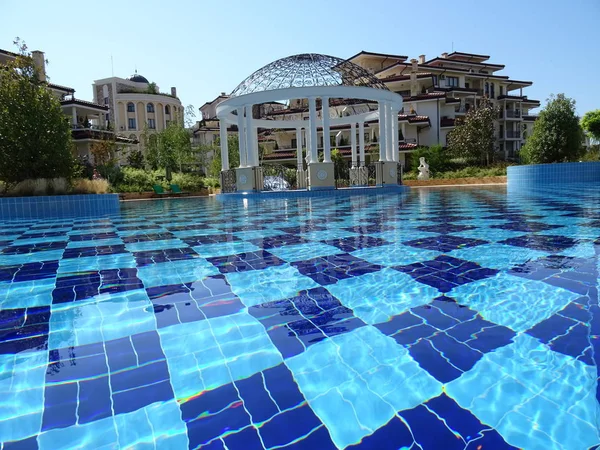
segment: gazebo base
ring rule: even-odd
[[[316,162],[308,164],[308,178],[309,190],[335,189],[335,183],[334,164],[331,162]]]
[[[380,161],[375,163],[376,169],[376,185],[379,186],[394,185],[398,185],[398,163],[394,162],[384,162]]]

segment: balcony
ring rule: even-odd
[[[100,140],[112,139],[116,136],[113,131],[104,129],[105,128],[94,126],[87,127],[73,126],[72,129],[72,136],[74,140],[85,140],[83,139]]]
[[[455,126],[455,119],[453,118],[444,118],[444,117],[440,119],[440,127],[451,127]]]
[[[507,130],[506,133],[506,138],[509,139],[521,139],[522,133],[521,131],[517,130]]]
[[[499,114],[499,118],[514,119],[519,119],[523,116],[521,116],[521,111],[519,110],[500,110]]]

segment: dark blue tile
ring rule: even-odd
[[[514,246],[530,248],[531,249],[555,253],[565,250],[575,245],[576,241],[573,239],[568,237],[557,235],[549,235],[533,234],[531,235],[521,236],[498,242],[501,244],[505,244]]]
[[[481,431],[490,427],[483,425],[471,412],[462,408],[452,399],[445,394],[443,394],[424,403],[429,409],[433,411],[447,423],[448,427],[461,435],[463,439],[467,442],[481,437]]]
[[[369,450],[373,449],[382,450],[389,450],[408,449],[413,447],[414,441],[410,430],[404,422],[395,415],[390,421],[380,428],[376,430],[371,434],[363,438],[360,443],[347,447],[348,450],[352,449],[357,450]]]
[[[152,362],[165,360],[165,357],[161,346],[159,334],[155,331],[146,332],[132,335],[131,337],[140,366],[141,365]]]
[[[161,382],[170,379],[166,362],[164,360],[157,362],[131,367],[123,371],[111,373],[111,389],[115,393]]]
[[[37,441],[37,436],[32,437],[28,438],[17,441],[12,441],[1,443],[0,441],[0,445],[3,450],[38,450],[39,448]]]
[[[324,286],[335,283],[339,280],[374,272],[381,270],[382,266],[371,264],[361,259],[345,253],[340,254],[325,256],[304,261],[294,262],[291,265],[295,267],[300,273],[311,278],[316,282]]]
[[[268,369],[263,372],[265,382],[271,396],[279,407],[280,410],[290,409],[306,401],[293,378],[292,374],[284,363]]]
[[[137,357],[129,336],[121,339],[106,341],[105,343],[106,355],[108,359],[108,364],[111,372],[115,372],[124,370],[130,367],[135,367],[137,364]]]
[[[264,450],[261,440],[257,430],[254,426],[249,426],[238,432],[227,436],[224,439],[227,450]],[[204,446],[201,448],[204,450]]]
[[[574,320],[570,319],[558,314],[556,314],[539,323],[526,332],[530,335],[538,339],[543,343],[547,343],[557,337],[566,333],[568,329],[578,323]]]
[[[44,262],[35,262],[14,266],[0,267],[0,282],[17,282],[51,278],[55,277],[58,269],[58,261],[48,261]]]
[[[136,265],[139,267],[153,264],[185,260],[191,260],[195,258],[199,258],[199,256],[191,247],[186,247],[182,248],[178,248],[159,250],[151,250],[147,251],[133,252],[136,261]]]
[[[511,343],[516,334],[514,331],[506,327],[500,326],[492,326],[481,329],[481,331],[476,334],[475,338],[467,342],[468,346],[476,350],[486,353],[497,349]]]
[[[383,239],[365,235],[360,235],[351,237],[322,241],[328,245],[334,246],[346,253],[350,253],[365,248],[375,247],[389,244],[389,242]]]
[[[490,228],[532,233],[554,229],[563,227],[560,225],[552,225],[540,222],[526,221],[513,221],[503,224],[491,225]]]
[[[420,339],[429,337],[438,331],[438,330],[426,324],[423,324],[415,326],[409,328],[405,328],[400,330],[391,336],[401,345],[408,345],[413,344]]]
[[[252,417],[254,423],[264,422],[274,416],[279,412],[277,405],[276,406],[269,394],[265,389],[265,384],[262,373],[259,372],[248,378],[236,381],[235,384],[244,403],[245,407]]]
[[[447,383],[461,376],[463,372],[448,363],[432,345],[428,340],[424,339],[410,346],[409,349],[410,354],[417,363],[431,375],[442,383]]]
[[[466,450],[519,450],[519,449],[508,444],[496,430],[492,429],[482,431],[482,437],[476,440],[470,441],[465,449]]]
[[[298,439],[307,434],[312,430],[321,425],[321,422],[312,410],[306,403],[300,406],[277,415],[261,426],[261,434],[264,443],[267,448],[288,444]]]
[[[424,449],[431,450],[439,448],[439,444],[443,443],[444,450],[464,450],[465,445],[463,441],[457,438],[447,426],[431,412],[427,410],[424,406],[420,405],[415,408],[403,411],[398,414],[407,421],[409,425],[416,442]]]
[[[74,425],[77,421],[78,393],[78,386],[75,381],[70,383],[46,384],[44,392],[44,410],[41,430],[44,431],[56,428],[65,428]]]
[[[95,246],[76,248],[70,248],[65,250],[62,257],[63,259],[67,259],[83,257],[91,257],[108,255],[121,254],[128,253],[125,247],[122,243],[121,245],[99,246]]]
[[[474,226],[464,225],[460,225],[449,223],[441,223],[436,225],[422,226],[417,227],[417,229],[422,231],[443,234],[455,233],[463,231],[471,230],[477,228]]]
[[[4,248],[0,253],[8,255],[26,254],[39,252],[46,251],[57,250],[61,250],[65,249],[67,245],[67,241],[54,241],[50,242],[22,245],[12,245]]]
[[[234,235],[230,234],[214,234],[208,235],[186,237],[180,239],[190,246],[198,246],[205,245],[226,243],[231,242],[241,241],[241,239]]]
[[[276,236],[272,236],[256,239],[250,240],[251,243],[261,248],[266,249],[270,249],[290,245],[305,244],[310,242],[310,241],[300,236],[285,233],[281,235]]]
[[[206,258],[207,260],[213,264],[222,274],[237,272],[243,272],[253,270],[259,270],[274,266],[282,265],[286,263],[274,255],[266,251],[258,251],[254,252],[251,252],[219,257]]]
[[[173,391],[169,380],[165,380],[153,385],[148,385],[126,391],[117,392],[113,393],[113,406],[115,414],[121,414],[135,411],[156,402],[165,402],[174,398]]]
[[[78,423],[82,424],[91,422],[112,416],[111,390],[108,375],[102,377],[79,381],[79,403],[77,413],[79,419]],[[110,382],[112,383],[112,376]]]
[[[393,335],[400,331],[414,326],[423,324],[424,322],[422,318],[414,315],[409,311],[392,317],[387,321],[373,325],[387,336]]]
[[[430,304],[414,308],[411,310],[412,314],[423,318],[426,322],[428,324],[440,330],[444,330],[453,326],[460,322],[456,319],[443,313],[440,309]]]
[[[308,435],[297,441],[279,448],[283,450],[337,450],[337,448],[333,442],[326,427],[322,425],[315,430],[314,430]]]
[[[447,334],[461,342],[465,342],[475,338],[475,335],[480,332],[483,328],[497,325],[482,319],[478,314],[473,320],[465,321],[447,330]]]
[[[470,370],[483,355],[481,353],[470,348],[466,345],[459,342],[453,339],[444,333],[439,333],[429,338],[429,340],[437,350],[441,352],[443,357],[449,360],[451,364],[464,372]]]
[[[408,245],[417,248],[423,248],[444,253],[450,252],[456,249],[474,247],[488,243],[487,241],[476,239],[465,238],[449,235],[442,235],[434,237],[426,238],[403,242],[404,245]]]
[[[590,332],[589,327],[581,323],[577,323],[573,328],[569,330],[568,334],[558,337],[549,343],[549,347],[553,350],[566,355],[576,358],[583,354],[590,345]],[[592,360],[591,362],[588,357],[583,359],[592,366]]]

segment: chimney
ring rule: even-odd
[[[412,59],[410,60],[411,64],[410,81],[410,86],[411,96],[415,96],[418,95],[418,85],[417,81],[418,63],[417,59]]]
[[[225,97],[226,95],[226,93],[225,92],[221,92],[220,96]]]
[[[418,70],[418,63],[417,59],[414,59],[414,58],[410,60],[411,64],[411,72],[417,72]]]
[[[39,73],[39,80],[43,82],[47,81],[46,80],[45,61],[44,53],[38,50],[32,52],[32,56],[33,62],[35,66]]]
[[[171,95],[176,97],[177,96],[177,92],[176,87],[171,87]]]
[[[419,55],[419,64],[425,64],[425,57],[426,59],[425,55]]]
[[[446,52],[445,52],[441,54],[441,57],[445,59],[448,57],[448,53]]]

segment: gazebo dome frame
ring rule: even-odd
[[[302,147],[302,129],[307,133],[307,165],[320,164],[317,146],[317,128],[321,128],[324,135],[329,135],[331,125],[351,125],[352,157],[353,166],[357,164],[356,129],[358,123],[360,146],[360,166],[364,166],[364,123],[375,120],[379,121],[379,161],[397,163],[399,159],[398,144],[398,123],[397,116],[402,107],[402,96],[388,90],[382,82],[361,67],[350,62],[326,55],[304,54],[278,60],[253,73],[232,92],[232,96],[217,106],[217,113],[220,123],[220,139],[223,172],[230,170],[227,143],[227,124],[237,125],[239,133],[240,168],[254,168],[259,166],[257,129],[295,129],[298,143],[297,155],[298,171],[303,170]],[[290,99],[308,99],[309,109],[309,120],[274,120],[256,119],[252,117],[253,105]],[[329,102],[330,98],[341,99],[359,99],[378,103],[378,110],[341,117],[330,117]],[[323,143],[323,163],[331,163],[331,140],[324,138]],[[316,99],[321,98],[322,108],[321,118],[317,115]]]

